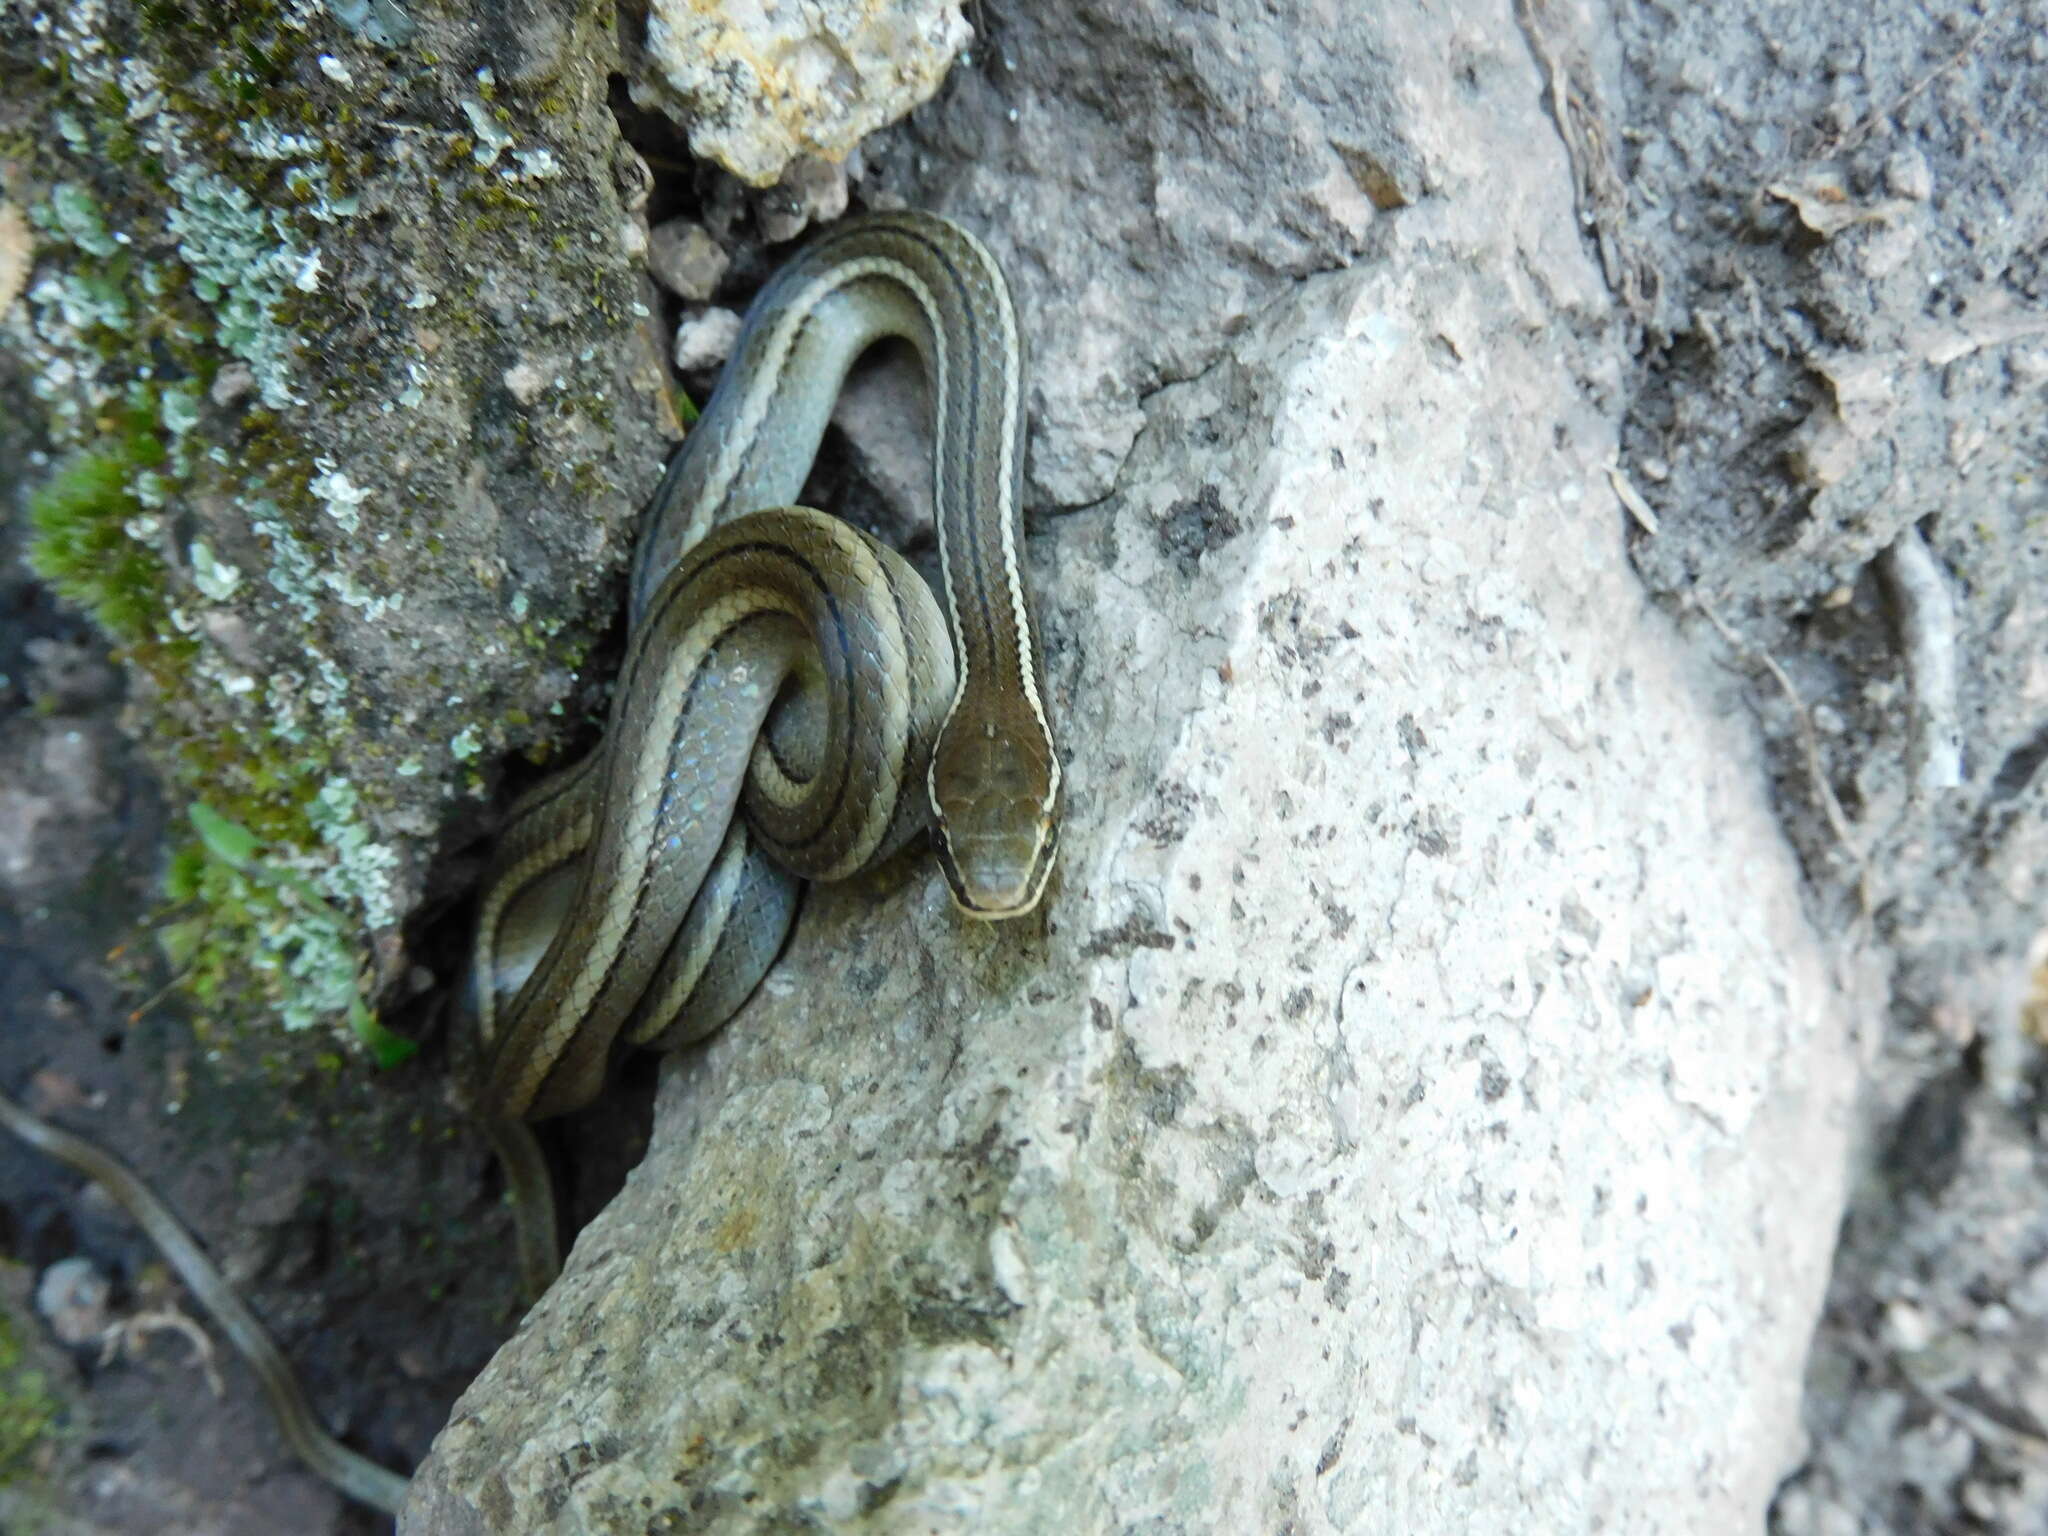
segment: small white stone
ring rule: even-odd
[[[741,317],[734,311],[720,307],[708,307],[685,316],[676,329],[673,356],[676,369],[685,373],[704,371],[722,363],[731,353],[741,329]]]
[[[649,270],[665,288],[688,301],[703,302],[712,298],[729,265],[729,256],[702,226],[690,220],[681,218],[664,221],[646,233],[646,247]]]
[[[513,150],[516,171],[509,170],[500,173],[510,179],[524,181],[555,179],[562,174],[562,167],[546,147],[529,150]]]
[[[1884,1329],[1886,1337],[1893,1346],[1904,1352],[1916,1352],[1925,1348],[1933,1337],[1934,1329],[1932,1321],[1924,1310],[1910,1302],[1895,1301],[1886,1308],[1884,1316]]]
[[[1887,188],[1893,195],[1917,201],[1924,201],[1931,197],[1933,189],[1932,172],[1924,156],[1917,149],[1903,148],[1893,153],[1887,160],[1884,173]]]
[[[509,393],[523,406],[530,406],[538,399],[546,386],[546,381],[541,372],[530,360],[524,360],[507,369],[502,376],[502,380]]]
[[[45,1270],[38,1283],[35,1296],[37,1311],[48,1321],[53,1332],[65,1345],[81,1345],[102,1336],[109,1324],[108,1302],[112,1285],[87,1257],[76,1256],[58,1261]]]

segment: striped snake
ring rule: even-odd
[[[743,1002],[780,951],[801,879],[843,880],[890,855],[926,825],[956,903],[967,916],[993,920],[1029,914],[1043,897],[1055,850],[1061,785],[1019,541],[1024,353],[1007,285],[994,259],[974,236],[936,215],[899,211],[848,220],[819,237],[759,293],[712,399],[671,463],[647,511],[634,565],[627,653],[604,740],[589,757],[536,787],[514,806],[485,876],[458,1041],[458,1068],[503,1160],[519,1217],[521,1274],[536,1293],[555,1272],[552,1197],[526,1122],[578,1108],[597,1095],[617,1044],[674,1047],[709,1033]],[[920,355],[933,398],[935,494],[945,605],[901,557],[851,526],[795,502],[849,369],[871,345],[906,338]],[[106,1154],[0,1098],[0,1123],[103,1184],[137,1217],[259,1375],[295,1451],[351,1497],[394,1510],[405,1483],[327,1436],[275,1347],[161,1202]]]

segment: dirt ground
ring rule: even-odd
[[[108,1145],[152,1181],[241,1288],[303,1375],[316,1407],[352,1447],[402,1471],[420,1459],[458,1394],[519,1319],[507,1207],[485,1143],[448,1104],[446,1062],[431,1017],[391,1022],[429,1036],[420,1057],[383,1074],[312,1036],[256,1057],[206,1049],[172,997],[147,933],[160,904],[165,825],[153,781],[118,728],[122,683],[88,624],[54,605],[18,562],[18,528],[0,525],[0,855],[8,876],[0,911],[0,1077],[39,1111]],[[224,1345],[199,1353],[181,1292],[136,1226],[97,1189],[7,1137],[0,1141],[0,1458],[17,1414],[54,1411],[57,1422],[0,1490],[0,1529],[171,1536],[173,1532],[321,1536],[389,1528],[303,1470],[280,1438],[251,1372]],[[578,1222],[605,1203],[644,1144],[653,1073],[632,1070],[600,1113],[571,1119],[553,1133],[571,1171],[565,1202]],[[90,1266],[62,1313],[68,1327],[98,1336],[69,1350],[50,1338],[54,1302],[36,1303],[37,1281],[66,1259]],[[19,432],[0,432],[0,464],[28,462]]]

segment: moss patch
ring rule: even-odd
[[[325,655],[318,575],[368,604],[377,601],[344,573],[306,574],[290,526],[321,513],[312,487],[318,450],[285,425],[298,396],[300,339],[284,324],[288,307],[319,320],[320,255],[299,224],[314,230],[353,211],[316,139],[291,132],[294,66],[307,44],[276,6],[228,5],[207,30],[151,5],[128,17],[72,12],[59,24],[37,79],[57,131],[24,157],[50,193],[30,210],[40,240],[29,311],[53,439],[67,452],[30,501],[32,565],[57,593],[92,616],[146,681],[136,699],[144,731],[178,791],[258,833],[266,853],[258,875],[210,861],[197,837],[171,864],[164,947],[216,1020],[279,1015],[289,1027],[365,1019],[363,928],[395,921],[388,877],[395,856],[370,841],[360,794],[339,767],[358,728],[346,678]],[[302,627],[292,668],[254,667],[213,640],[258,590],[247,568],[270,545],[276,621]],[[240,367],[255,410],[222,409],[208,394],[227,368]],[[202,535],[225,512],[226,538]]]
[[[648,312],[626,244],[606,91],[606,21],[584,12],[555,76],[499,80],[493,31],[450,13],[419,17],[420,48],[387,33],[378,9],[229,0],[194,28],[184,7],[146,4],[52,8],[33,37],[0,24],[0,64],[46,131],[7,139],[39,243],[28,301],[0,322],[37,377],[58,462],[36,502],[37,568],[114,637],[135,681],[129,718],[167,779],[172,802],[207,807],[259,840],[266,879],[209,862],[197,839],[173,869],[167,949],[215,1019],[340,1025],[409,969],[396,927],[451,802],[484,788],[489,764],[509,747],[537,745],[589,643],[595,568],[622,553],[643,475],[664,446],[659,396],[636,363]]]
[[[27,1354],[10,1318],[0,1311],[0,1486],[10,1486],[31,1479],[38,1470],[39,1452],[58,1427],[63,1407],[53,1394],[43,1373],[28,1363]]]
[[[131,430],[110,438],[107,446],[76,454],[30,498],[31,564],[62,598],[87,612],[114,640],[133,645],[160,631],[164,616],[165,573],[161,560],[129,531],[132,523],[148,515],[134,487],[138,476],[153,472],[164,460],[163,448],[147,430]]]

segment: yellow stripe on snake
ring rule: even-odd
[[[546,1174],[525,1122],[581,1107],[599,1092],[615,1045],[677,1046],[709,1033],[746,999],[783,945],[800,880],[842,880],[889,856],[926,825],[958,907],[971,918],[1000,919],[1032,912],[1043,895],[1055,852],[1061,786],[1020,542],[1024,353],[1007,285],[995,260],[973,235],[934,215],[906,211],[851,219],[815,240],[759,294],[711,401],[670,465],[647,511],[634,565],[627,655],[603,742],[587,759],[542,784],[515,804],[484,881],[457,1053],[478,1113],[504,1159],[518,1210],[522,1272],[536,1293],[556,1268]],[[844,522],[796,505],[847,372],[872,344],[906,338],[920,355],[933,397],[934,484],[945,606],[901,557]],[[160,1243],[190,1289],[255,1365],[295,1451],[350,1496],[393,1510],[406,1485],[327,1436],[279,1354],[169,1211],[107,1155],[0,1098],[0,1123],[106,1185]]]

